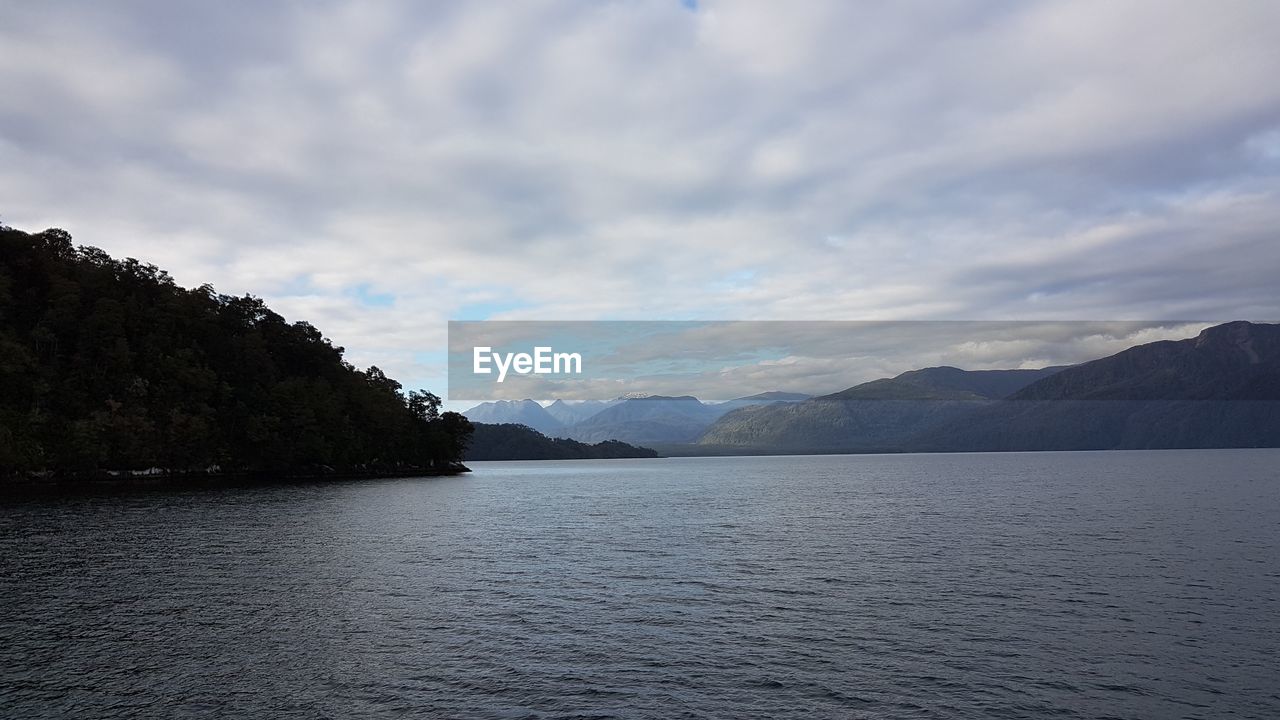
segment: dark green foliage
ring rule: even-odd
[[[189,290],[178,287],[164,271],[133,259],[115,260],[96,247],[75,247],[66,231],[51,230],[34,235],[0,226],[0,477],[46,471],[84,475],[158,467],[167,471],[205,470],[215,465],[225,472],[271,473],[392,472],[398,469],[446,470],[460,461],[471,428],[468,421],[455,413],[439,413],[440,398],[426,392],[401,393],[401,386],[374,366],[362,373],[343,360],[343,348],[333,346],[316,328],[304,322],[287,323],[257,298],[220,296],[208,285]]]
[[[550,438],[535,430],[524,425],[475,423],[471,445],[466,453],[466,460],[516,460],[647,458],[658,457],[656,451],[615,440],[608,440],[592,444],[588,444],[566,438]]]

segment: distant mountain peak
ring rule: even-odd
[[[804,393],[800,393],[781,391],[770,391],[737,398],[728,402],[746,403],[757,402],[798,402],[811,398],[812,396]]]
[[[1219,346],[1225,349],[1237,349],[1243,353],[1249,364],[1257,365],[1263,362],[1263,356],[1256,342],[1270,340],[1273,344],[1280,335],[1280,325],[1257,324],[1246,321],[1234,321],[1204,329],[1192,342],[1197,349],[1206,349]]]
[[[482,403],[464,412],[463,415],[474,422],[492,424],[504,424],[508,423],[525,425],[547,435],[557,434],[564,429],[564,423],[558,418],[551,414],[536,401],[527,398],[520,400],[501,400]]]
[[[1153,342],[1129,348],[1114,355],[1075,366],[1020,391],[1013,399],[1026,400],[1139,400],[1146,401],[1280,399],[1280,385],[1276,376],[1280,371],[1280,325],[1236,321],[1207,328],[1194,338]]]
[[[1054,367],[1032,370],[965,370],[950,366],[938,366],[904,372],[894,377],[874,380],[817,399],[829,400],[991,400],[1005,397],[1042,378],[1052,375],[1062,368]]]

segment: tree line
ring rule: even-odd
[[[498,424],[475,423],[472,441],[466,452],[466,460],[521,460],[654,458],[659,456],[654,449],[635,446],[616,440],[607,440],[592,444],[565,438],[551,438],[525,425],[508,423]]]
[[[51,474],[90,475],[159,468],[167,472],[270,473],[274,474],[442,472],[458,469],[473,427],[461,414],[440,411],[440,398],[426,391],[407,392],[375,366],[360,371],[343,359],[343,351],[307,322],[288,323],[257,297],[220,295],[208,284],[192,289],[180,288],[165,271],[134,259],[116,260],[98,248],[74,245],[70,234],[56,228],[33,234],[0,225],[0,478]]]

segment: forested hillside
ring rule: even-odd
[[[1000,403],[986,407],[959,421],[930,428],[912,441],[912,450],[1012,451],[1189,448],[1280,447],[1280,325],[1238,321],[1207,328],[1194,338],[1139,345],[1111,356],[1069,368],[1030,385]]]
[[[465,456],[467,460],[521,460],[652,458],[658,456],[657,451],[615,440],[607,440],[591,444],[564,438],[550,438],[530,427],[512,423],[496,424],[474,423],[474,436]]]
[[[743,408],[724,415],[704,433],[699,443],[710,446],[768,448],[780,451],[830,451],[865,452],[902,450],[907,440],[928,427],[970,414],[974,410],[1062,369],[967,371],[947,366],[908,371],[897,376],[870,381],[835,393],[797,402]]]
[[[210,286],[181,289],[164,271],[133,259],[116,260],[97,248],[74,246],[68,233],[52,229],[34,235],[0,225],[0,477],[91,476],[149,469],[234,473],[308,474],[457,471],[472,427],[459,413],[439,413],[440,399],[429,392],[402,392],[401,385],[374,366],[362,372],[343,360],[343,352],[307,322],[288,323],[257,298],[220,295]]]

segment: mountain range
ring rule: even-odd
[[[564,427],[569,427],[590,417],[609,407],[625,401],[621,398],[605,401],[592,400],[573,403],[569,403],[559,398],[545,408],[546,412]]]
[[[464,412],[463,415],[473,422],[492,425],[503,424],[524,425],[548,436],[555,437],[564,431],[564,423],[537,402],[530,399],[522,400],[504,400],[483,403]]]
[[[1280,447],[1280,325],[1233,322],[1206,329],[1195,338],[1144,344],[1105,358],[1072,367],[1013,393],[1007,400],[978,410],[962,420],[933,427],[913,439],[910,449],[931,451],[962,450],[984,451],[1244,447]]]
[[[957,418],[1052,374],[1059,369],[966,371],[951,367],[936,367],[906,372],[893,378],[875,380],[835,393],[801,402],[742,408],[722,416],[704,432],[699,441],[702,445],[744,446],[792,451],[872,450],[900,444],[924,428]]]
[[[557,400],[545,407],[532,400],[486,402],[463,412],[472,422],[488,424],[523,424],[551,437],[567,438],[589,443],[616,440],[632,443],[695,443],[705,430],[723,414],[745,407],[802,401],[811,397],[800,393],[768,392],[719,403],[705,403],[692,396],[646,396],[617,398],[612,400],[573,403]]]
[[[947,366],[913,370],[816,397],[787,393],[765,393],[721,403],[705,403],[692,396],[633,397],[593,403],[554,403],[546,408],[531,400],[485,403],[465,413],[472,421],[522,423],[550,435],[591,443],[615,439],[684,454],[755,453],[1054,450],[1139,448],[1280,446],[1280,325],[1236,321],[1208,328],[1194,338],[1139,345],[1114,355],[1072,366],[1025,369],[971,371]]]
[[[1233,322],[1206,329],[1195,338],[1142,344],[1108,357],[1072,366],[1029,370],[967,371],[946,367],[912,371],[792,405],[741,409],[721,417],[699,439],[704,446],[785,452],[1012,451],[1214,447],[1280,447],[1280,325]]]

